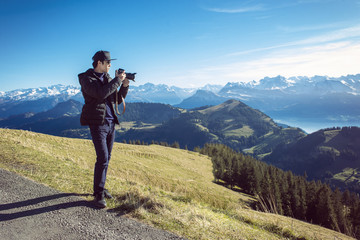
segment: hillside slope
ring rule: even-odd
[[[210,159],[200,154],[183,150],[163,147],[155,145],[143,146],[115,143],[108,173],[107,187],[115,195],[115,200],[109,202],[109,208],[160,228],[171,231],[179,235],[192,239],[352,239],[352,238],[330,230],[282,216],[254,211],[246,207],[253,199],[247,196],[213,183],[212,168]],[[70,193],[87,194],[91,193],[93,167],[95,156],[91,140],[61,138],[27,131],[0,129],[0,167],[18,173],[62,191]]]
[[[320,130],[314,133],[310,134],[296,142],[285,145],[280,145],[274,150],[272,154],[262,159],[266,162],[285,170],[290,170],[295,173],[303,175],[305,171],[310,179],[319,179],[341,188],[360,193],[360,128],[356,127],[344,127],[342,128],[336,128]]]
[[[269,154],[277,145],[292,142],[306,135],[301,129],[295,128],[290,128],[284,129],[280,127],[268,116],[258,110],[254,109],[239,101],[235,100],[229,100],[221,104],[215,106],[203,108],[199,110],[189,110],[155,128],[132,130],[120,135],[116,140],[120,142],[124,140],[138,140],[148,142],[155,141],[172,143],[176,141],[183,147],[187,146],[190,150],[197,146],[202,146],[206,143],[221,143],[227,145],[236,150],[241,151],[245,149],[247,153],[257,156]]]
[[[29,130],[36,132],[66,137],[85,138],[90,139],[90,132],[87,126],[80,126],[80,115],[83,104],[74,100],[69,100],[64,102],[58,103],[55,107],[43,112],[37,113],[29,112],[17,115],[14,115],[2,120],[0,118],[0,128],[7,128]],[[147,127],[155,127],[172,118],[178,117],[183,110],[168,105],[156,103],[126,103],[126,114],[120,116],[122,124],[121,126],[124,130],[135,127],[142,128]],[[120,105],[119,109],[123,107]]]

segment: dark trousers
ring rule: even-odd
[[[115,123],[106,123],[103,125],[90,125],[90,130],[97,157],[94,170],[94,183],[93,188],[95,194],[104,192],[106,178],[108,166],[111,157],[111,153],[114,141],[115,135]]]

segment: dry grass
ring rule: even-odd
[[[191,239],[352,239],[344,235],[330,230],[289,218],[273,214],[257,212],[249,209],[248,203],[255,200],[250,197],[230,190],[212,182],[213,178],[211,162],[208,157],[193,152],[154,145],[144,146],[116,143],[113,150],[113,154],[108,173],[107,187],[116,198],[108,202],[109,210],[124,213],[128,216]],[[92,193],[92,181],[95,153],[91,140],[62,138],[25,131],[0,129],[1,138],[0,143],[0,167],[18,173],[64,192],[83,194]],[[91,196],[86,198],[91,201]]]
[[[224,129],[224,135],[227,137],[233,137],[231,136],[240,137],[238,136],[250,137],[255,132],[248,126],[246,125],[241,128],[235,128],[232,126],[227,127],[229,128]]]
[[[119,132],[123,132],[127,131],[131,129],[152,129],[162,124],[141,123],[140,124],[134,121],[130,121],[128,122],[123,122],[121,123],[121,127],[116,127],[117,131]]]

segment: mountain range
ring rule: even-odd
[[[228,83],[217,93],[199,91],[192,96],[176,106],[186,108],[199,107],[207,104],[206,103],[218,104],[224,101],[224,99],[234,99],[242,101],[253,108],[258,109],[270,116],[277,121],[288,125],[297,126],[311,132],[315,131],[322,128],[337,126],[343,126],[360,125],[360,74],[355,75],[350,75],[337,78],[332,78],[324,76],[306,77],[297,77],[287,78],[280,76],[272,78],[264,78],[257,82],[241,83]]]
[[[199,88],[183,88],[172,86],[170,87],[164,84],[157,85],[150,83],[138,86],[131,86],[130,90],[133,94],[132,98],[141,100],[141,102],[156,102],[156,97],[160,103],[171,104],[180,104],[181,101],[193,95],[198,90],[203,90],[215,93],[222,97],[233,98],[245,100],[256,97],[256,93],[265,95],[271,91],[275,93],[292,94],[313,94],[318,95],[332,93],[347,93],[355,95],[360,95],[360,74],[354,75],[341,76],[337,78],[325,76],[318,76],[310,77],[302,76],[286,78],[282,76],[272,77],[266,77],[258,81],[252,81],[247,83],[239,82],[228,83],[224,86],[218,85],[209,85]],[[0,103],[18,101],[28,101],[62,95],[71,97],[80,94],[80,86],[66,86],[59,84],[54,86],[24,89],[20,89],[4,92],[0,90]]]
[[[65,86],[60,84],[47,87],[34,88],[13,90],[14,91],[0,92],[0,118],[7,118],[12,115],[16,115],[29,112],[36,113],[46,111],[54,107],[58,103],[72,99],[83,103],[83,99],[80,87],[70,86]],[[156,85],[147,82],[146,84],[138,86],[131,86],[126,101],[129,102],[142,102],[153,103],[176,104],[180,103],[183,100],[193,95],[198,90],[194,88],[188,88],[170,87],[164,84]],[[222,86],[218,85],[207,85],[200,89],[215,91],[219,91]]]
[[[20,89],[4,92],[0,92],[0,117],[7,117],[14,114],[18,114],[28,112],[38,112],[45,111],[55,106],[59,102],[65,101],[72,99],[83,103],[83,99],[80,86],[66,86],[59,84],[54,86],[24,89]],[[183,100],[193,95],[198,89],[195,88],[182,88],[174,86],[170,87],[164,84],[155,85],[151,83],[147,83],[139,86],[131,86],[127,98],[127,102],[146,102],[153,103],[176,104],[180,103]],[[198,90],[212,91],[217,92],[223,87],[220,85],[207,85]]]
[[[65,86],[60,84],[47,87],[34,88],[26,89],[22,89],[5,92],[0,92],[0,119],[8,118],[9,116],[27,113],[37,113],[46,111],[54,107],[59,103],[72,99],[79,101],[83,101],[80,89],[72,86]]]
[[[216,85],[207,85],[201,88],[190,88],[170,87],[164,84],[156,85],[149,83],[138,86],[130,86],[127,102],[141,102],[170,104],[179,108],[190,109],[205,106],[212,106],[220,104],[227,100],[232,99],[242,101],[254,109],[258,109],[271,117],[277,122],[299,127],[311,132],[325,127],[360,125],[360,74],[333,78],[325,76],[303,77],[295,77],[287,78],[280,76],[271,78],[267,77],[260,80],[246,83],[228,83],[224,86]],[[0,118],[6,118],[10,116],[30,112],[36,113],[52,109],[57,103],[71,99],[83,102],[80,87],[56,85],[45,88],[39,88],[15,90],[6,92],[0,92]]]

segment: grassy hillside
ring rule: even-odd
[[[116,198],[108,203],[110,210],[117,211],[159,228],[167,230],[190,239],[352,239],[347,236],[321,227],[278,215],[253,211],[248,206],[253,199],[248,196],[228,189],[213,183],[211,160],[207,157],[196,153],[178,149],[168,148],[156,145],[144,146],[115,143],[108,173],[107,187]],[[27,131],[0,129],[0,167],[20,174],[50,186],[61,191],[82,194],[92,194],[93,167],[95,159],[95,153],[91,140],[61,138]],[[84,197],[89,200],[93,199],[90,195]]]

